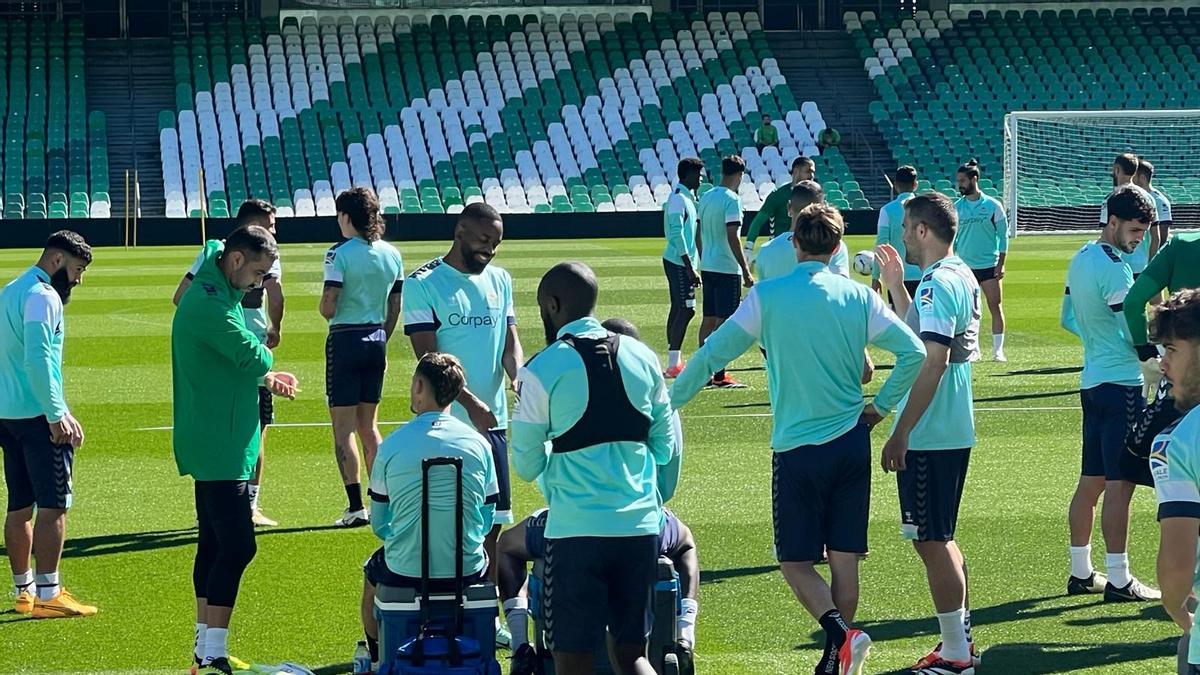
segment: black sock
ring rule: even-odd
[[[352,483],[344,486],[348,498],[350,511],[358,511],[364,509],[363,505],[361,491],[361,483]]]
[[[838,669],[838,649],[833,646],[832,639],[827,636],[826,643],[814,675],[837,675]]]
[[[713,377],[714,381],[720,381],[725,379],[726,375],[726,371],[723,369],[716,372]]]
[[[366,639],[371,660],[374,663],[379,662],[379,642],[377,638],[373,638],[368,635]]]
[[[835,650],[840,649],[846,639],[846,635],[850,628],[838,610],[834,609],[827,612],[819,619],[819,623],[826,633],[828,639]]]

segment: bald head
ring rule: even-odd
[[[481,273],[492,260],[503,238],[503,224],[499,213],[492,207],[480,202],[467,205],[459,216],[455,226],[454,241],[449,257],[451,265],[462,271],[472,274]]]
[[[548,344],[557,339],[557,333],[562,327],[571,322],[590,315],[595,307],[598,294],[598,285],[594,272],[582,262],[562,262],[551,268],[542,278],[537,291],[537,298]]]
[[[601,325],[610,332],[629,337],[636,340],[641,340],[639,330],[633,323],[626,319],[621,317],[614,317],[603,321]]]

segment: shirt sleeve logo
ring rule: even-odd
[[[207,295],[211,296],[215,296],[217,294],[217,290],[215,286],[211,284],[201,282],[201,286]]]
[[[325,256],[325,264],[332,264],[336,257],[336,252],[332,250],[328,250]]]
[[[925,286],[920,289],[918,302],[921,307],[933,307],[933,288],[930,286]]]
[[[1169,464],[1167,452],[1170,442],[1169,438],[1155,441],[1152,445],[1149,457],[1149,463],[1153,477],[1156,482],[1167,481],[1169,472]]]

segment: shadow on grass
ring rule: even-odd
[[[1032,376],[1045,375],[1054,375],[1078,373],[1082,370],[1082,366],[1069,366],[1067,367],[1056,367],[1040,368],[1024,370],[1016,370],[993,374],[992,377]]]
[[[353,672],[353,663],[340,663],[338,664],[333,664],[313,669],[314,675],[339,675]]]
[[[974,399],[975,403],[992,402],[1003,402],[1031,400],[1064,397],[1077,397],[1079,393],[1079,388],[1075,388],[1059,392],[1050,392],[1019,394],[1001,396],[985,397],[979,397]]]
[[[1020,673],[1031,675],[1074,672],[1081,669],[1136,662],[1175,656],[1178,639],[1173,637],[1151,642],[1122,642],[1102,644],[1064,643],[1012,643],[995,645],[982,653],[983,663],[988,672],[1009,673]],[[1173,666],[1168,672],[1174,672]]]
[[[725,582],[727,580],[750,576],[754,576],[774,572],[779,569],[777,565],[733,568],[715,570],[703,570],[701,573],[701,585],[718,584]]]
[[[148,551],[191,545],[195,543],[198,531],[194,528],[124,533],[75,538],[69,538],[65,543],[63,557],[88,557],[113,554]],[[333,525],[320,526],[259,529],[255,531],[258,537],[339,529],[344,529]],[[6,549],[0,545],[0,554],[6,554]]]

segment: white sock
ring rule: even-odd
[[[1128,553],[1107,553],[1105,557],[1106,561],[1106,569],[1109,582],[1116,588],[1123,588],[1131,582],[1132,578],[1130,574],[1128,557]]]
[[[963,662],[970,658],[970,654],[967,641],[964,620],[965,611],[961,608],[950,612],[936,614],[941,633],[942,645],[940,653],[943,658],[950,661]]]
[[[1000,333],[998,334],[993,334],[993,349],[994,353],[999,353],[1003,351],[1004,333]]]
[[[1090,556],[1091,552],[1091,545],[1079,546],[1069,546],[1071,563],[1071,575],[1076,578],[1083,579],[1089,579],[1094,571]]]
[[[695,625],[699,608],[697,600],[690,598],[683,598],[681,602],[682,606],[682,612],[677,621],[678,627],[682,638],[686,639],[691,645],[695,646]]]
[[[228,657],[227,644],[228,628],[207,627],[205,635],[204,661],[207,663],[217,658]]]
[[[206,647],[206,632],[208,627],[205,623],[197,622],[195,632],[194,655],[202,661]]]
[[[681,350],[668,350],[668,368],[672,368],[680,364],[682,359],[681,354]]]
[[[971,614],[969,609],[965,609],[963,617],[964,629],[968,645],[973,644],[973,639],[971,621]]]
[[[38,599],[45,601],[51,600],[57,597],[60,592],[60,581],[58,571],[47,574],[35,574],[35,581],[37,588]]]
[[[15,591],[17,595],[23,592],[27,592],[34,593],[36,590],[34,586],[34,576],[32,570],[28,570],[22,574],[16,574],[12,575]]]
[[[252,512],[258,510],[260,486],[252,483],[248,485],[248,491],[251,501],[251,508]]]
[[[529,642],[529,620],[530,616],[527,597],[516,597],[503,601],[503,610],[508,629],[511,634],[511,649],[514,653],[518,647]]]

